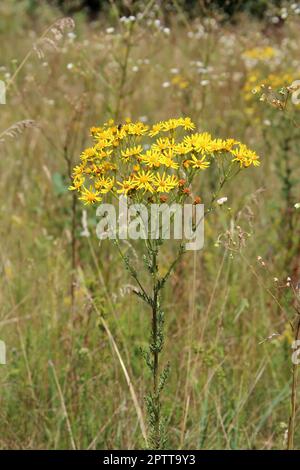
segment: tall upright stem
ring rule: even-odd
[[[153,365],[153,380],[154,420],[154,434],[153,438],[154,444],[155,449],[159,449],[161,444],[160,433],[160,394],[158,381],[159,381],[159,344],[158,332],[159,328],[158,321],[159,296],[157,278],[157,250],[156,247],[153,251],[152,256],[153,282],[153,294],[152,317],[152,343]]]

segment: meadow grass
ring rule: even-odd
[[[26,10],[27,2],[5,2],[0,8],[1,59],[0,78],[8,83],[27,54],[32,51],[9,87],[6,105],[1,106],[0,128],[4,133],[0,163],[1,222],[0,337],[7,345],[7,366],[1,366],[0,447],[6,449],[64,449],[131,449],[144,447],[145,397],[148,374],[139,351],[148,342],[150,313],[131,292],[132,280],[120,264],[115,248],[110,241],[99,242],[95,235],[95,210],[86,208],[90,237],[82,236],[83,207],[75,203],[68,189],[71,164],[75,164],[83,148],[90,146],[89,127],[113,117],[123,122],[126,117],[153,122],[175,116],[191,116],[199,129],[224,137],[234,136],[256,150],[263,161],[259,169],[249,169],[223,191],[228,201],[206,220],[205,247],[201,252],[187,253],[178,265],[164,294],[167,336],[162,361],[170,361],[171,373],[164,392],[163,403],[168,426],[167,447],[177,449],[285,449],[290,406],[292,323],[294,318],[294,302],[290,286],[299,283],[299,216],[294,208],[299,192],[299,170],[297,150],[298,129],[276,109],[263,102],[247,88],[249,77],[290,74],[292,80],[297,78],[299,59],[299,19],[292,16],[279,28],[264,30],[264,24],[241,16],[237,24],[222,24],[214,19],[182,19],[182,12],[165,20],[159,9],[146,9],[144,17],[129,26],[119,21],[113,10],[91,23],[80,13],[74,16],[75,30],[65,30],[61,39],[49,32],[52,42],[38,42],[38,55],[32,47],[62,13],[43,5],[31,17]],[[195,189],[202,198],[216,186],[214,174],[201,179]],[[245,56],[245,51],[267,47],[274,48],[275,56],[261,60]],[[25,119],[37,123],[10,136],[4,130]],[[176,247],[172,245],[164,252],[163,267],[168,266]],[[300,447],[298,414],[294,441],[295,449]],[[135,259],[139,243],[127,247],[129,255]],[[152,22],[159,18],[162,26]]]

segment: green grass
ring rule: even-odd
[[[66,190],[69,183],[64,149],[75,164],[82,149],[89,145],[89,128],[113,116],[120,102],[120,118],[146,116],[150,122],[180,115],[191,116],[199,128],[217,135],[240,139],[261,154],[262,166],[243,173],[224,191],[229,201],[206,220],[205,250],[195,254],[187,253],[177,268],[164,295],[167,338],[161,362],[171,362],[171,375],[164,391],[163,404],[168,425],[168,447],[192,449],[282,449],[289,416],[289,399],[291,375],[291,351],[289,335],[260,343],[274,332],[283,333],[293,315],[292,300],[287,288],[276,289],[273,277],[278,277],[282,286],[289,274],[297,282],[299,259],[298,216],[293,214],[293,232],[287,231],[287,221],[299,194],[298,173],[297,132],[289,121],[281,121],[277,111],[254,97],[251,106],[244,101],[243,86],[249,73],[242,58],[242,51],[267,43],[282,52],[277,65],[258,64],[263,70],[275,67],[277,75],[283,73],[298,59],[299,30],[296,19],[290,18],[280,30],[280,38],[275,31],[266,36],[262,31],[262,24],[241,18],[237,25],[206,27],[204,37],[188,38],[188,30],[196,31],[199,19],[185,25],[177,15],[170,18],[171,35],[165,35],[143,21],[134,27],[128,59],[125,63],[127,34],[115,18],[107,13],[94,23],[87,23],[82,13],[75,16],[77,38],[72,39],[65,33],[58,50],[47,50],[40,61],[33,52],[8,91],[7,104],[1,107],[0,132],[20,120],[33,118],[40,128],[29,128],[14,138],[7,137],[0,149],[0,235],[0,337],[7,345],[7,366],[0,366],[1,405],[0,410],[0,447],[6,449],[55,449],[72,448],[72,439],[77,448],[109,449],[142,448],[144,444],[136,408],[118,357],[95,307],[102,312],[125,365],[145,419],[144,396],[150,379],[139,350],[148,340],[151,313],[125,286],[133,283],[121,264],[114,245],[106,241],[99,246],[95,233],[95,211],[88,208],[90,239],[81,236],[82,206],[77,205],[76,236],[75,309],[71,308],[70,285],[72,277],[71,251],[72,195]],[[0,6],[0,32],[2,46],[0,78],[15,70],[37,39],[58,16],[58,12],[44,6],[36,11],[35,22],[26,12],[27,2],[11,2]],[[231,251],[237,245],[216,245],[219,235],[230,229],[237,241],[237,225],[250,234],[241,250]],[[163,82],[172,82],[171,67],[190,82],[188,88],[162,87]],[[196,192],[202,197],[214,187],[214,178],[200,180]],[[285,168],[280,166],[284,154],[292,169],[290,194],[287,196]],[[175,243],[164,252],[163,267],[168,265]],[[198,73],[194,61],[202,61],[209,73]],[[296,424],[295,447],[300,448],[300,430]],[[112,24],[120,34],[106,34],[106,28]],[[266,269],[255,259],[261,255],[267,264]],[[291,139],[290,147],[282,150],[282,141]],[[87,290],[94,295],[94,305],[87,295]],[[271,127],[263,124],[264,119],[271,119]],[[278,298],[283,308],[279,308],[273,296]],[[209,79],[204,87],[200,82]]]

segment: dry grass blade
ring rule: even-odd
[[[53,363],[50,359],[49,362],[49,366],[51,367],[53,374],[54,379],[58,392],[61,403],[63,414],[66,420],[67,429],[69,434],[71,445],[73,450],[76,450],[76,446],[75,441],[73,435],[72,429],[67,410],[64,398],[60,385],[55,368]]]
[[[28,119],[26,120],[20,121],[14,124],[8,128],[0,134],[0,144],[4,143],[6,138],[14,138],[23,133],[25,129],[36,127],[38,127],[38,123],[37,122],[33,120]]]
[[[123,360],[121,356],[118,348],[107,324],[104,319],[100,313],[100,319],[103,326],[108,336],[114,350],[117,356],[125,376],[136,410],[138,417],[141,429],[142,434],[146,444],[148,447],[148,442],[147,438],[146,429],[141,408],[138,401],[133,385]]]
[[[136,411],[141,430],[144,439],[147,446],[148,446],[148,442],[146,428],[141,407],[140,406],[130,377],[117,345],[111,332],[107,324],[96,305],[93,299],[86,289],[87,294],[95,309],[106,332],[112,346],[112,347],[116,354],[119,361],[127,383]]]
[[[43,59],[45,55],[44,52],[46,50],[53,50],[58,51],[58,45],[59,41],[63,38],[63,35],[66,30],[71,30],[75,28],[75,23],[73,19],[68,17],[57,20],[54,24],[52,24],[48,29],[36,42],[33,46],[33,50],[37,53],[39,59]]]
[[[45,31],[38,40],[34,43],[32,47],[27,53],[22,61],[6,84],[6,92],[8,90],[21,70],[28,60],[33,52],[36,52],[39,58],[41,59],[44,57],[43,46],[47,45],[49,49],[49,47],[53,49],[57,49],[57,44],[66,29],[74,29],[75,23],[73,19],[69,17],[65,17],[57,20],[48,28]],[[52,37],[48,37],[49,34]]]

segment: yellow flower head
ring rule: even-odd
[[[93,204],[101,201],[101,197],[99,197],[99,191],[95,190],[94,191],[91,185],[90,188],[91,189],[83,188],[83,190],[81,192],[81,197],[78,198],[83,201],[85,205]]]
[[[148,167],[152,168],[154,167],[158,168],[161,164],[160,157],[160,152],[155,151],[151,150],[148,150],[145,155],[142,155],[141,158],[141,162],[145,163]]]
[[[209,167],[210,163],[210,162],[206,160],[206,156],[205,155],[203,156],[199,159],[194,155],[192,155],[192,159],[188,161],[191,164],[192,168],[201,169],[203,170]]]
[[[114,178],[109,177],[99,176],[95,181],[94,185],[96,190],[98,190],[100,193],[105,194],[109,192],[113,187],[114,183]]]
[[[240,167],[249,167],[251,164],[255,166],[259,166],[260,165],[259,156],[253,151],[247,148],[247,146],[243,144],[240,144],[238,148],[231,151],[232,154],[235,158],[231,161],[237,161],[240,165]]]
[[[127,148],[126,149],[124,152],[122,149],[121,154],[123,158],[123,159],[127,161],[130,157],[138,157],[141,155],[142,151],[142,146],[140,145],[136,146]]]
[[[153,125],[151,130],[149,132],[149,136],[152,137],[153,137],[160,133],[163,129],[163,122],[159,122],[159,123]]]
[[[184,138],[184,142],[186,146],[191,148],[192,150],[203,154],[208,153],[213,153],[214,149],[214,143],[212,138],[210,134],[206,132],[200,134],[198,133],[193,134]]]
[[[166,175],[165,171],[162,175],[158,174],[157,174],[154,179],[154,183],[157,192],[169,192],[177,186],[179,181],[177,177],[174,175],[168,175]]]
[[[152,184],[154,181],[154,175],[148,170],[146,173],[144,170],[140,170],[135,176],[134,174],[133,180],[135,184],[137,189],[144,189],[145,191],[149,190],[152,194],[153,190],[154,192]]]
[[[88,161],[89,160],[94,160],[92,159],[96,156],[96,152],[97,153],[95,148],[87,148],[86,150],[82,152],[81,156],[81,160],[84,162]]]
[[[225,140],[219,139],[214,139],[212,145],[214,153],[215,152],[227,152],[231,151],[234,145],[239,143],[234,139],[229,139]]]
[[[152,149],[156,151],[164,151],[172,149],[174,149],[176,146],[174,138],[170,139],[171,138],[160,138],[152,145]]]
[[[143,136],[148,130],[148,126],[141,122],[136,122],[138,123],[132,123],[128,124],[127,129],[128,135]]]
[[[68,190],[77,190],[77,191],[81,189],[82,185],[84,184],[85,178],[81,176],[76,176],[78,177],[74,177],[73,181],[73,185],[69,186]]]
[[[173,160],[174,154],[172,150],[168,150],[170,151],[165,152],[160,155],[160,163],[165,166],[169,168],[178,169],[180,164]]]
[[[117,193],[127,195],[129,192],[130,191],[136,187],[135,183],[131,177],[126,180],[124,180],[121,182],[117,181],[117,185],[121,186],[119,187],[121,188],[117,189]]]

